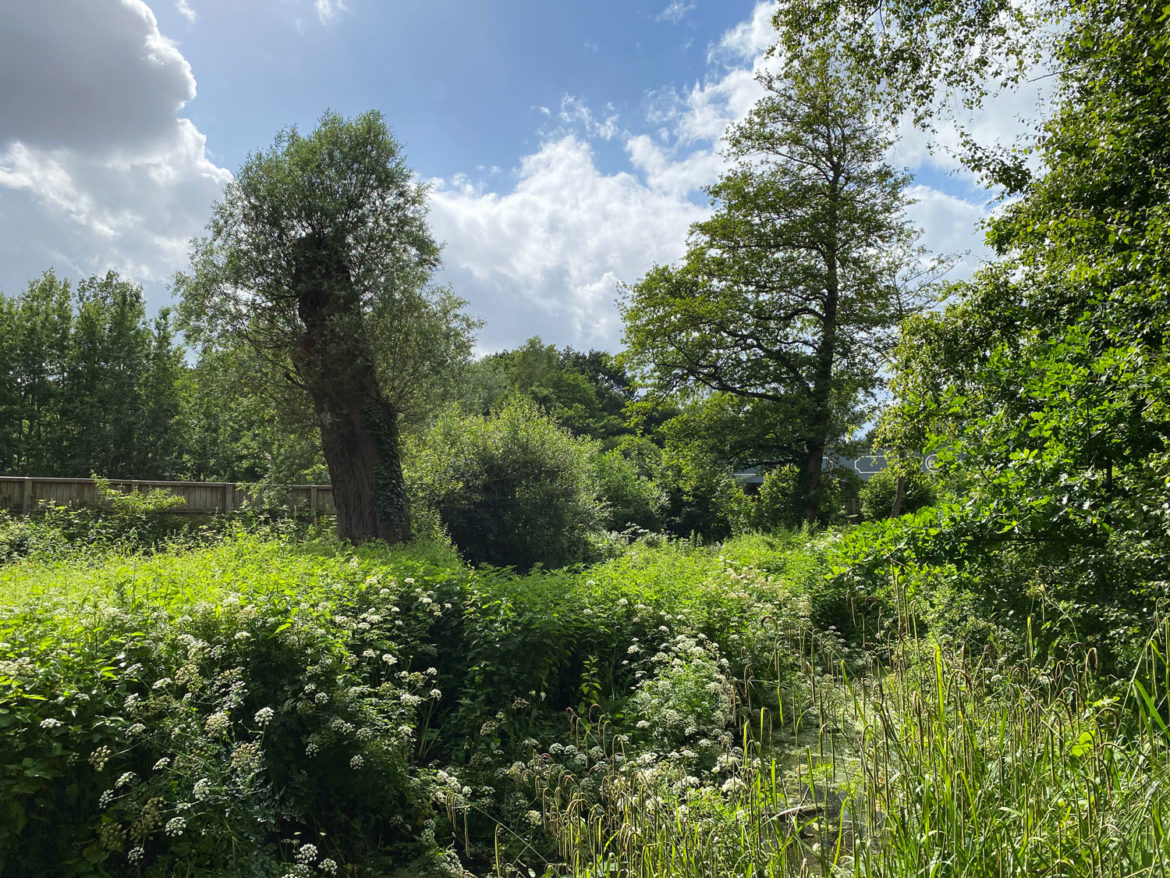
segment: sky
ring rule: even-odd
[[[535,334],[558,346],[619,350],[622,328],[616,305],[620,284],[636,282],[650,267],[682,257],[689,225],[709,215],[708,187],[726,166],[719,145],[728,126],[744,116],[762,92],[754,77],[772,40],[770,0],[557,0],[17,0],[0,4],[0,292],[13,296],[48,268],[74,281],[112,268],[143,287],[151,311],[171,304],[170,279],[187,266],[190,239],[203,231],[214,203],[248,154],[270,146],[279,130],[294,125],[307,134],[326,109],[352,116],[370,109],[382,111],[415,174],[430,186],[429,221],[445,252],[437,282],[449,285],[484,323],[476,350],[514,348]],[[950,276],[964,278],[984,255],[979,224],[995,205],[947,151],[954,133],[944,129],[931,141],[907,125],[891,150],[890,161],[913,172],[911,216],[932,252],[962,254]],[[1029,91],[992,102],[971,121],[978,136],[1006,141],[1036,112],[1038,94]]]

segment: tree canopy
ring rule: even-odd
[[[1041,130],[1039,171],[988,229],[1000,258],[955,290],[956,302],[944,312],[909,321],[897,352],[896,406],[885,424],[886,436],[922,436],[968,478],[966,503],[952,509],[935,548],[944,555],[999,564],[1010,552],[1029,573],[1030,587],[1082,617],[1082,636],[1098,625],[1142,627],[1154,604],[1144,598],[1161,593],[1170,556],[1165,490],[1170,478],[1170,362],[1167,358],[1170,194],[1170,40],[1166,11],[1157,4],[1106,0],[1076,4],[1070,27],[1059,46],[1058,110]]]
[[[788,66],[782,75],[761,76],[767,93],[728,137],[733,167],[708,190],[717,207],[713,216],[692,226],[687,254],[680,266],[657,266],[628,291],[622,306],[630,361],[646,372],[660,389],[730,394],[747,410],[753,434],[766,437],[767,446],[755,449],[754,458],[798,465],[807,521],[816,521],[824,449],[864,419],[859,408],[879,384],[879,371],[890,330],[914,302],[899,274],[916,259],[915,236],[904,217],[906,177],[884,161],[888,139],[874,120],[869,87],[827,52],[813,51]]]
[[[418,397],[428,361],[445,365],[466,357],[472,323],[461,316],[458,301],[428,285],[440,253],[425,220],[425,188],[415,180],[380,114],[372,111],[350,121],[328,112],[307,138],[293,128],[279,134],[273,147],[249,158],[214,209],[208,235],[194,244],[191,273],[176,279],[186,328],[202,343],[247,343],[269,360],[311,400],[337,504],[339,534],[353,540],[380,538],[395,543],[410,538],[409,515],[399,456],[399,417]]]

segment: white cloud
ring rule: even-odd
[[[322,24],[328,24],[342,12],[348,10],[343,0],[314,0],[314,7],[317,13],[319,19]]]
[[[693,86],[689,94],[679,100],[676,123],[676,134],[681,142],[692,142],[716,140],[722,137],[730,125],[745,118],[752,107],[764,93],[763,88],[756,79],[754,71],[746,68],[738,68],[730,71],[720,79]]]
[[[718,151],[727,126],[744,118],[763,92],[754,75],[770,42],[772,4],[759,4],[750,21],[729,31],[718,44],[740,60],[683,93],[668,88],[651,95],[643,132],[620,127],[611,107],[599,115],[579,99],[566,94],[557,115],[563,126],[545,134],[543,146],[522,160],[511,192],[494,191],[498,186],[458,176],[434,184],[431,219],[437,236],[446,241],[444,279],[471,302],[470,310],[487,320],[480,342],[483,351],[515,346],[535,333],[552,343],[614,350],[620,347],[621,323],[615,304],[618,282],[634,282],[655,264],[674,262],[684,254],[689,226],[710,214],[697,193],[716,180],[727,164]],[[956,253],[978,245],[977,223],[987,215],[987,207],[920,185],[910,193],[918,202],[909,209],[910,220],[924,229],[923,244],[936,253]],[[590,142],[602,148],[612,139],[622,143],[630,170],[608,174],[599,170]],[[955,266],[950,277],[969,276],[979,254],[972,254]]]
[[[607,141],[612,139],[619,134],[618,115],[614,113],[612,105],[607,105],[605,109],[608,114],[602,121],[598,121],[593,112],[583,101],[571,95],[563,95],[559,117],[562,122],[569,125],[579,124],[590,138],[600,138]]]
[[[444,274],[458,292],[471,301],[471,310],[489,321],[480,340],[486,350],[513,346],[536,333],[552,343],[617,349],[622,328],[614,304],[619,282],[633,282],[655,263],[672,262],[683,254],[688,226],[706,212],[675,192],[645,184],[631,173],[604,174],[597,168],[591,148],[580,138],[570,135],[549,141],[522,161],[513,191],[503,194],[482,191],[466,181],[438,182],[431,198],[431,220],[437,236],[446,241]]]
[[[16,4],[5,9],[0,42],[0,132],[0,289],[13,294],[48,267],[79,276],[114,268],[146,286],[155,304],[161,303],[163,282],[185,263],[188,240],[202,229],[211,205],[231,175],[207,159],[204,136],[177,112],[195,95],[195,81],[188,64],[174,44],[160,33],[152,10],[139,0],[71,0],[56,4]]]
[[[724,33],[718,42],[709,48],[708,57],[710,61],[723,61],[730,64],[741,64],[745,62],[753,62],[775,42],[775,32],[771,21],[780,4],[774,0],[757,3],[750,18]]]
[[[194,24],[197,19],[197,15],[193,8],[189,4],[188,0],[176,0],[175,5],[177,11],[186,19],[189,24]]]
[[[655,21],[660,22],[669,22],[673,24],[679,24],[695,7],[695,3],[683,0],[674,0],[655,17]]]
[[[632,166],[643,173],[649,188],[676,198],[684,198],[714,182],[726,166],[725,160],[713,149],[699,149],[682,158],[678,158],[647,135],[635,135],[626,140],[625,147]]]
[[[907,194],[916,202],[906,210],[909,220],[923,232],[921,242],[929,253],[940,256],[949,255],[958,259],[947,276],[947,280],[962,280],[970,277],[978,266],[990,257],[990,252],[983,242],[980,226],[991,214],[990,208],[985,204],[947,194],[928,186],[918,184],[910,187]]]

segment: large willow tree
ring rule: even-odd
[[[376,347],[382,351],[410,347],[402,336],[418,326],[420,301],[430,316],[443,313],[442,302],[424,294],[440,252],[425,221],[425,190],[415,180],[379,112],[369,112],[350,121],[329,112],[307,138],[293,128],[279,134],[272,149],[250,156],[214,208],[208,236],[194,243],[192,274],[177,278],[184,319],[197,338],[231,344],[242,340],[287,371],[287,376],[311,398],[334,493],[340,537],[356,541],[382,539],[395,544],[410,538],[410,521],[400,460],[398,406],[383,390]]]
[[[906,178],[884,160],[888,139],[874,122],[870,90],[825,51],[795,56],[781,74],[760,77],[767,93],[728,135],[731,168],[708,191],[716,205],[714,215],[691,228],[687,254],[679,266],[657,266],[629,290],[623,305],[629,356],[663,389],[731,394],[745,410],[745,423],[767,421],[765,445],[755,449],[753,460],[797,465],[805,520],[818,520],[822,463],[826,448],[859,421],[857,406],[877,387],[885,340],[910,303],[899,273],[915,257],[914,235],[904,216]]]

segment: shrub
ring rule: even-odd
[[[661,511],[666,501],[665,493],[655,482],[641,471],[636,461],[629,459],[617,449],[597,455],[594,460],[594,469],[601,496],[606,506],[605,527],[611,531],[625,531],[632,527],[647,531],[656,532],[662,529]]]
[[[754,528],[763,532],[774,532],[781,529],[799,527],[803,519],[803,509],[798,501],[797,488],[799,474],[796,467],[790,465],[773,469],[766,473],[755,502],[752,518]]]
[[[697,536],[709,541],[721,540],[739,531],[750,529],[751,501],[733,478],[729,468],[714,461],[698,450],[682,444],[671,443],[664,448],[658,480],[666,495],[665,524],[667,532],[680,537]]]
[[[490,416],[461,416],[449,411],[420,439],[410,445],[407,458],[407,483],[413,501],[436,511],[456,546],[470,562],[527,569],[537,565],[559,567],[587,560],[592,539],[602,533],[603,514],[593,462],[594,446],[559,428],[532,403],[518,398]]]
[[[861,487],[860,500],[864,520],[873,521],[891,517],[897,486],[897,474],[894,469],[888,468],[877,473]],[[907,514],[934,504],[937,496],[932,478],[916,468],[906,474],[903,497],[900,514]]]

